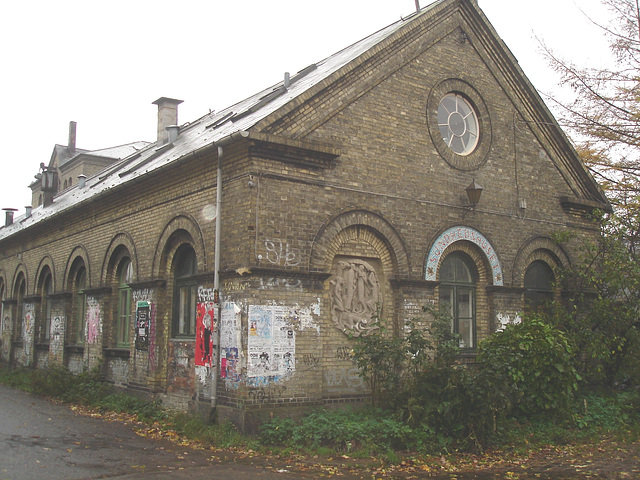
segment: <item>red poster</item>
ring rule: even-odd
[[[213,351],[213,336],[215,313],[215,304],[212,302],[197,303],[196,332],[195,361],[196,366],[203,366],[212,367]]]

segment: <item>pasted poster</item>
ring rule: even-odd
[[[135,331],[135,346],[136,350],[148,351],[149,347],[150,317],[150,304],[146,301],[138,301],[136,308]]]
[[[250,305],[248,316],[248,357],[247,373],[249,377],[278,376],[290,374],[295,370],[295,335],[290,317],[290,309],[285,306],[270,306]]]
[[[50,359],[56,363],[61,363],[63,359],[65,334],[66,328],[66,318],[63,316],[57,315],[52,317],[51,321],[50,340]]]
[[[22,360],[25,366],[31,363],[33,359],[33,338],[35,322],[35,304],[31,303],[24,303],[23,330],[22,335],[23,343]]]
[[[86,303],[87,307],[86,318],[86,324],[87,340],[89,344],[95,344],[99,340],[102,328],[100,304],[94,297],[88,297]]]
[[[200,366],[213,367],[213,334],[215,318],[215,304],[212,302],[197,302],[196,330],[195,361],[196,366]]]
[[[240,314],[241,310],[235,303],[229,302],[222,304],[220,324],[220,372],[221,378],[237,383],[240,379],[239,352],[240,340],[239,341],[240,327]]]

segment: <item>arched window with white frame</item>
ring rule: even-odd
[[[460,347],[466,349],[474,349],[476,345],[476,291],[477,275],[476,268],[469,256],[462,252],[452,252],[441,262],[439,277],[440,282],[439,291],[439,301],[440,311],[450,316],[452,324],[452,332],[460,336]]]

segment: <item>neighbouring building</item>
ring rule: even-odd
[[[588,215],[595,209],[610,209],[608,202],[530,82],[474,0],[441,0],[310,66],[242,102],[178,127],[178,99],[158,98],[158,139],[152,144],[131,144],[125,155],[75,150],[75,130],[67,148],[58,146],[33,189],[33,209],[15,220],[10,209],[0,234],[1,362],[40,368],[57,364],[76,372],[99,366],[112,384],[150,394],[173,406],[215,412],[250,429],[261,418],[300,407],[362,401],[368,393],[349,357],[350,335],[366,334],[375,313],[398,335],[426,303],[449,309],[467,356],[472,359],[477,343],[521,315],[527,305],[563,294],[552,286],[559,270],[577,261],[580,241],[599,235]],[[556,232],[573,232],[574,240],[561,245],[553,241]],[[100,170],[80,170],[80,165],[100,166]],[[108,156],[108,166],[93,161]]]

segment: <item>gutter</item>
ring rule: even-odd
[[[217,322],[217,327],[214,327],[214,335],[215,349],[217,353],[217,357],[213,363],[213,367],[211,400],[212,408],[215,409],[217,402],[217,388],[219,371],[220,345],[221,306],[220,295],[219,275],[220,267],[220,250],[222,230],[221,222],[222,208],[222,195],[223,185],[222,162],[224,155],[224,147],[232,142],[249,137],[249,132],[245,131],[239,131],[215,142],[211,145],[217,147],[217,170],[216,203],[215,240],[214,249],[214,300],[215,306],[218,316]],[[193,155],[199,152],[194,150]]]

